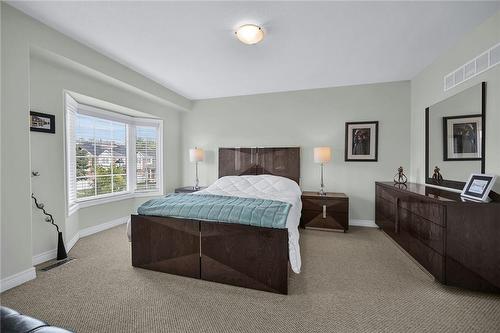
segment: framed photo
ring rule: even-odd
[[[482,153],[483,118],[481,114],[476,114],[474,115],[470,115],[447,117],[443,117],[443,131],[444,135],[443,142],[444,161],[463,160],[482,160]]]
[[[55,134],[55,115],[48,114],[30,111],[30,130],[32,131],[50,133]]]
[[[490,200],[488,196],[494,184],[496,179],[496,175],[480,174],[471,174],[461,194],[462,197],[478,201],[489,202]]]
[[[345,161],[369,161],[373,162],[378,160],[378,121],[371,121],[367,122],[347,122],[345,126]]]

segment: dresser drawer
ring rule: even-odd
[[[377,186],[376,189],[376,196],[381,198],[392,203],[395,203],[397,199],[398,195],[399,194],[395,191],[379,186]]]
[[[376,212],[382,215],[383,215],[394,222],[395,220],[396,207],[395,204],[380,197],[376,197]]]
[[[312,198],[302,197],[302,209],[305,210],[322,211],[324,206],[326,206],[327,211],[332,212],[338,212],[347,213],[348,209],[348,200],[336,199],[332,200],[327,198]]]
[[[444,236],[444,228],[421,217],[421,216],[413,214],[405,209],[401,209],[399,212],[399,228],[407,232],[413,237],[417,238],[425,245],[431,248],[440,254],[445,255]]]
[[[418,239],[414,237],[407,231],[401,228],[396,237],[394,238],[399,245],[403,248],[413,257],[430,273],[440,282],[444,282],[444,256],[435,251],[427,246]]]
[[[414,214],[418,215],[423,218],[440,225],[444,227],[444,220],[443,222],[444,213],[444,209],[442,205],[432,202],[429,200],[421,199],[415,196],[405,196],[399,199],[399,206],[405,209]]]

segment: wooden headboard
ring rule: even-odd
[[[235,175],[253,175],[268,174],[285,177],[299,183],[300,177],[300,147],[280,147],[274,148],[219,148],[219,178],[224,176]]]

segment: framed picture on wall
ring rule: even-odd
[[[369,121],[365,122],[347,122],[345,126],[345,161],[360,161],[373,162],[378,160],[378,121]]]
[[[50,133],[55,134],[55,115],[52,115],[38,112],[30,111],[30,131],[41,132]]]
[[[447,117],[443,117],[443,143],[444,161],[463,160],[481,160],[482,156],[482,148],[483,119],[481,114],[476,114],[472,115],[467,115]]]

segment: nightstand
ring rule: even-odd
[[[175,189],[175,193],[191,193],[196,192],[200,190],[206,189],[208,187],[201,187],[198,189],[194,189],[194,187],[192,186],[186,186],[188,187],[183,187],[177,188]]]
[[[343,193],[335,193],[329,192],[324,196],[319,195],[317,192],[305,191],[301,195],[302,203],[302,209],[300,226],[309,229],[313,229],[331,231],[341,231],[345,232],[348,230],[349,212],[349,198]]]

